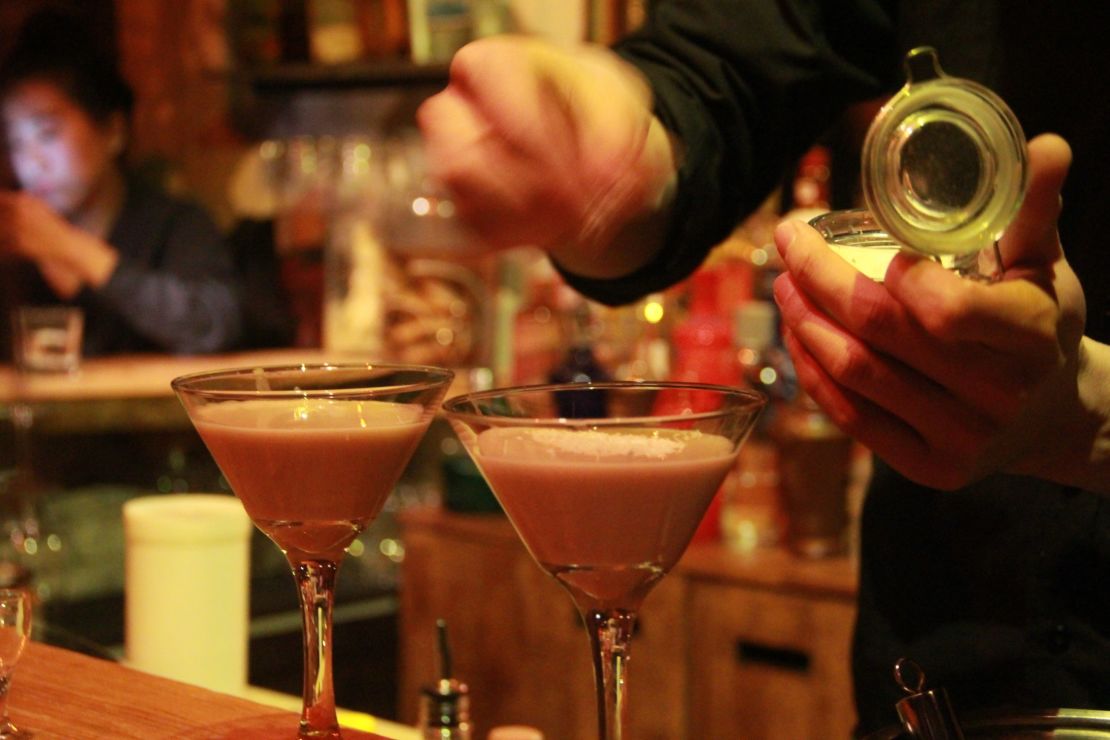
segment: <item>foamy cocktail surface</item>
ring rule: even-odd
[[[723,436],[688,430],[626,428],[620,429],[571,429],[543,427],[485,429],[478,437],[476,460],[523,540],[539,563],[550,569],[646,568],[664,571],[670,568],[683,552],[707,507],[735,459],[736,446]]]

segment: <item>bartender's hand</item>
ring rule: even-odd
[[[999,283],[987,284],[961,278],[931,261],[900,254],[889,267],[883,285],[868,280],[833,253],[814,230],[799,222],[783,222],[775,233],[787,270],[775,282],[775,297],[782,311],[785,340],[796,363],[799,382],[842,428],[912,480],[941,489],[957,488],[995,471],[1017,472],[1110,493],[1110,348],[1082,336],[1086,310],[1080,284],[1063,255],[1056,228],[1062,186],[1071,160],[1070,147],[1059,137],[1046,134],[1029,143],[1030,186],[1019,214],[999,244],[1006,277]]]
[[[424,103],[418,113],[432,176],[452,192],[459,214],[490,248],[530,245],[545,249],[563,267],[587,277],[616,277],[645,264],[661,245],[662,220],[675,171],[672,143],[662,125],[651,113],[651,92],[639,73],[613,53],[598,47],[560,48],[533,37],[503,36],[474,41],[454,55],[447,89]]]
[[[69,299],[76,295],[84,285],[98,287],[108,280],[118,261],[118,253],[108,244],[71,224],[40,199],[26,192],[0,191],[0,256],[21,258],[35,262],[40,272],[55,293],[62,299]]]

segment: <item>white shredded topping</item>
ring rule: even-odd
[[[685,447],[685,442],[674,437],[661,437],[636,434],[582,430],[576,431],[544,428],[532,430],[532,435],[535,442],[565,452],[580,455],[596,455],[600,457],[619,456],[650,458],[665,458],[681,452]]]

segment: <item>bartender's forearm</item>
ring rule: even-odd
[[[1079,396],[1086,420],[1085,426],[1091,430],[1090,442],[1082,445],[1081,452],[1071,475],[1076,485],[1105,494],[1110,494],[1110,346],[1085,338],[1081,344],[1081,361],[1084,365],[1080,372],[1079,387]]]
[[[679,158],[678,145],[657,118],[653,117],[637,161],[628,168],[627,177],[615,178],[611,188],[593,203],[580,231],[566,243],[553,245],[549,251],[553,260],[564,270],[588,279],[606,279],[622,277],[636,271],[651,262],[663,247],[672,206]]]
[[[1080,344],[1078,376],[1074,389],[1069,389],[1067,397],[1054,399],[1055,408],[1049,410],[1047,418],[1060,424],[1045,434],[1032,429],[1027,432],[1044,438],[1045,443],[1016,462],[1013,472],[1035,476],[1071,486],[1110,495],[1110,346],[1084,337]]]

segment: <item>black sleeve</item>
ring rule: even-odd
[[[171,201],[164,203],[155,200],[155,206],[138,210],[117,227],[113,242],[121,252],[120,262],[108,281],[96,294],[96,301],[125,322],[131,330],[162,350],[179,354],[192,354],[225,351],[233,347],[240,334],[242,317],[241,296],[237,288],[231,256],[218,228],[202,209],[190,203]]]
[[[615,280],[593,280],[563,273],[572,286],[595,299],[610,304],[626,303],[683,279],[698,266],[710,248],[719,242],[781,182],[785,169],[829,127],[849,104],[896,89],[899,76],[893,10],[880,0],[659,0],[651,4],[645,26],[616,45],[616,51],[646,74],[655,95],[655,113],[681,143],[677,191],[664,248],[654,261],[632,274]]]

